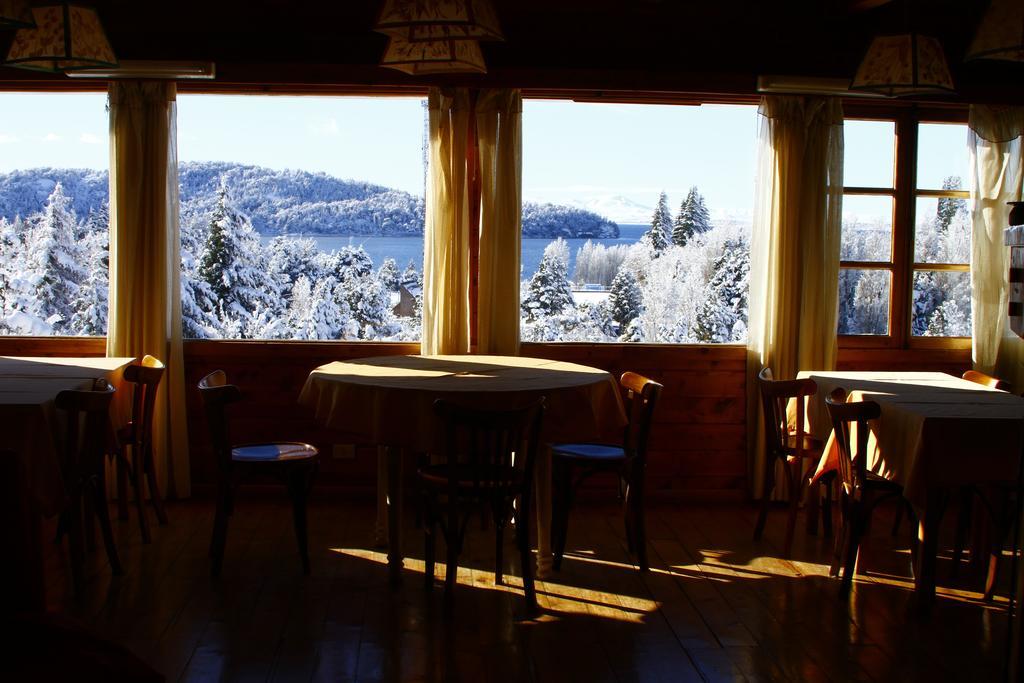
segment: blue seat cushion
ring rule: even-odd
[[[246,444],[232,447],[231,455],[233,461],[260,462],[288,461],[315,458],[318,454],[317,449],[309,444],[294,442],[281,442],[275,443]]]
[[[605,461],[624,460],[626,456],[622,447],[612,445],[592,443],[571,443],[567,444],[556,444],[551,447],[555,457]]]

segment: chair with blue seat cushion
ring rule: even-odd
[[[217,370],[204,377],[198,385],[207,413],[213,450],[217,459],[219,476],[217,509],[210,551],[212,576],[218,576],[222,568],[228,522],[233,511],[234,495],[238,485],[242,480],[254,475],[269,476],[285,484],[292,502],[294,527],[304,571],[308,575],[310,568],[307,534],[306,506],[314,475],[318,466],[319,452],[314,446],[299,442],[280,442],[231,445],[226,409],[229,404],[237,402],[241,397],[240,389],[228,383],[224,372]]]
[[[645,572],[648,568],[643,499],[647,447],[654,407],[664,385],[633,372],[625,372],[620,379],[620,384],[626,393],[628,419],[622,445],[595,443],[569,443],[551,445],[554,486],[552,537],[555,570],[560,569],[566,545],[569,514],[575,491],[584,480],[599,472],[608,472],[618,475],[623,496],[623,509],[628,549],[636,554],[640,569]]]

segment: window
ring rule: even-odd
[[[106,333],[108,277],[108,130],[105,93],[4,93],[0,95],[0,111],[5,112],[0,127],[0,335],[63,336],[101,336]]]
[[[182,270],[183,333],[186,338],[301,339],[408,341],[420,339],[425,161],[423,149],[424,111],[422,98],[220,96],[183,94],[178,97],[178,127]]]
[[[923,337],[970,337],[970,218],[967,205],[969,194],[964,183],[968,169],[967,132],[960,111],[922,112],[907,109],[891,114],[845,120],[844,191],[839,289],[838,331],[844,345],[905,346]]]
[[[757,131],[756,107],[731,105],[694,106],[526,100],[523,107],[523,225],[521,301],[521,336],[524,341],[644,342],[649,343],[742,343],[746,341],[748,272]]]

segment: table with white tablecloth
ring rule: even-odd
[[[934,590],[934,548],[942,508],[950,491],[965,485],[1002,485],[1016,483],[1024,444],[1024,398],[939,372],[878,371],[856,372],[801,371],[798,377],[814,379],[818,387],[816,395],[807,399],[806,430],[821,439],[830,438],[832,430],[824,399],[838,386],[849,392],[849,401],[872,400],[880,405],[880,418],[871,422],[866,465],[870,471],[902,485],[904,496],[919,513],[921,548],[915,573],[918,588],[929,601]],[[828,442],[818,469],[818,474],[835,468],[836,448]]]
[[[410,356],[375,357],[323,365],[311,372],[298,401],[314,409],[317,421],[355,441],[386,447],[378,469],[379,500],[394,504],[379,505],[378,529],[388,529],[389,561],[394,574],[400,569],[399,506],[402,497],[396,486],[401,474],[401,451],[430,452],[436,447],[438,436],[433,404],[436,399],[468,401],[477,406],[500,406],[544,396],[546,400],[541,439],[546,442],[574,441],[601,438],[621,439],[625,415],[617,382],[608,372],[586,366],[546,359],[500,356]],[[550,533],[550,461],[544,448],[536,466],[536,501],[538,516],[538,575],[543,577],[551,570]],[[388,524],[382,524],[386,507]]]

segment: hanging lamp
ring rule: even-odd
[[[0,29],[27,28],[35,26],[35,22],[28,2],[24,0],[0,0]]]
[[[965,57],[965,61],[985,59],[1024,62],[1024,0],[992,0],[978,27],[977,31]]]
[[[109,43],[95,10],[66,2],[50,4],[32,8],[36,28],[20,28],[14,37],[4,65],[20,68],[58,73],[79,69],[117,66],[117,60]]]
[[[393,37],[399,37],[411,42],[446,40],[504,40],[491,0],[384,0],[374,31]]]
[[[392,36],[389,41],[380,65],[414,75],[453,73],[486,73],[486,67],[478,41],[472,40],[446,40],[410,42],[401,38]]]
[[[920,35],[914,32],[904,34],[884,36],[876,36],[872,41],[850,85],[850,89],[875,93],[890,97],[901,97],[955,93],[953,83],[941,43],[934,37]]]

